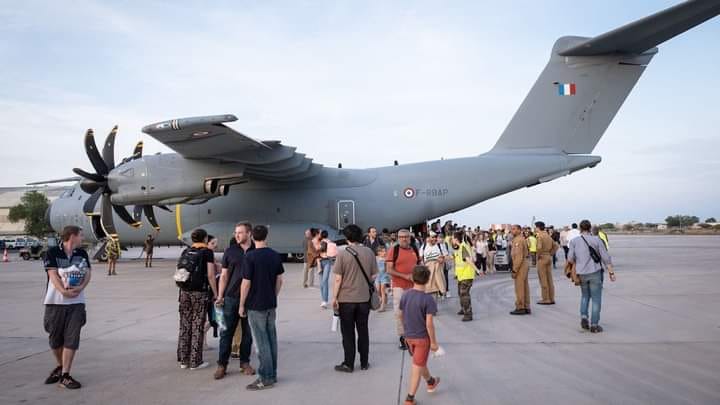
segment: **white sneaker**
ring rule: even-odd
[[[451,298],[451,293],[448,291],[446,294],[446,298]]]
[[[327,309],[328,305],[328,303],[323,301],[322,303],[321,301],[320,307],[324,309]]]
[[[210,365],[209,364],[208,362],[204,362],[199,365],[195,367],[191,367],[190,370],[197,370],[206,368]]]
[[[179,367],[182,369],[187,369],[188,367],[188,365],[180,363],[178,363]]]

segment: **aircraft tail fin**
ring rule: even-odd
[[[720,0],[690,0],[593,38],[563,36],[554,44],[550,60],[494,147],[493,152],[535,149],[548,149],[573,154],[587,154],[592,152],[624,101],[657,51],[654,46],[720,14]]]

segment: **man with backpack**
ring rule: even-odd
[[[407,350],[407,345],[405,341],[403,324],[399,307],[400,301],[404,291],[413,288],[412,275],[413,269],[420,261],[420,256],[416,247],[411,244],[411,234],[409,230],[402,229],[397,232],[398,238],[398,244],[389,250],[386,260],[386,265],[387,273],[391,275],[392,279],[393,303],[396,321],[396,328],[400,343],[399,349],[403,350]]]
[[[255,249],[251,236],[252,227],[250,223],[245,222],[235,225],[234,237],[235,243],[231,244],[225,251],[222,260],[222,272],[220,277],[219,294],[215,305],[221,306],[226,327],[221,333],[219,345],[218,367],[214,375],[215,380],[224,378],[231,353],[233,337],[238,327],[240,328],[240,347],[239,352],[241,372],[245,375],[252,375],[256,373],[250,365],[250,358],[252,343],[252,335],[247,317],[241,319],[238,313],[240,301],[240,288],[242,281],[242,273],[245,254]]]
[[[580,279],[581,295],[580,311],[581,317],[581,328],[597,334],[603,330],[599,323],[602,299],[603,279],[604,268],[606,268],[611,281],[616,280],[611,259],[603,242],[600,238],[591,234],[591,223],[587,219],[580,222],[580,235],[571,240],[569,244],[568,262],[574,265],[576,273]],[[590,300],[592,300],[592,311],[590,317],[588,312]]]
[[[192,245],[183,251],[179,259],[174,278],[180,290],[179,297],[179,314],[180,322],[177,355],[177,359],[181,369],[197,370],[208,367],[209,363],[203,361],[203,346],[207,305],[210,298],[209,289],[217,296],[217,288],[215,274],[214,253],[207,247],[208,235],[204,229],[196,229],[191,234]]]

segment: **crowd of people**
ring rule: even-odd
[[[437,312],[437,302],[451,297],[451,281],[457,284],[458,315],[463,322],[473,321],[471,290],[475,280],[502,268],[496,259],[501,253],[507,257],[507,266],[515,286],[515,306],[510,315],[531,315],[528,275],[530,267],[536,267],[541,290],[539,305],[555,305],[553,273],[561,247],[565,257],[565,274],[581,289],[580,326],[595,334],[603,330],[599,323],[604,272],[615,282],[607,235],[585,220],[559,231],[539,220],[532,228],[517,225],[484,229],[434,222],[423,233],[402,229],[392,233],[372,227],[365,232],[356,225],[349,225],[343,231],[344,241],[333,241],[325,230],[307,229],[304,240],[305,256],[302,287],[312,287],[317,274],[322,309],[331,308],[339,320],[344,356],[336,371],[350,373],[355,371],[355,357],[359,355],[361,371],[370,369],[368,320],[371,310],[382,312],[392,305],[399,349],[410,351],[413,363],[406,404],[413,404],[422,377],[430,393],[437,388],[441,378],[431,375],[427,365],[428,354],[439,349],[433,319]],[[230,245],[216,264],[214,251],[218,241],[201,228],[191,233],[192,244],[182,252],[174,277],[179,289],[179,329],[177,359],[180,369],[198,370],[210,366],[204,359],[207,332],[211,326],[221,329],[214,379],[223,379],[229,371],[230,358],[239,358],[241,374],[258,376],[246,389],[265,390],[277,384],[277,334],[275,330],[277,299],[282,287],[284,268],[279,254],[267,246],[268,227],[238,222]],[[81,386],[69,373],[85,320],[84,291],[90,281],[90,261],[82,247],[82,229],[70,225],[63,230],[61,244],[49,250],[45,263],[48,279],[44,324],[57,364],[46,381],[73,389]],[[144,247],[147,268],[151,266],[153,241],[149,235]],[[259,366],[256,371],[250,364],[253,343],[257,349]]]

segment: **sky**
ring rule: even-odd
[[[86,128],[94,128],[100,142],[115,123],[120,127],[115,149],[119,157],[130,155],[136,141],[145,140],[145,154],[171,151],[139,130],[146,124],[173,118],[230,113],[239,118],[229,126],[256,139],[281,140],[325,165],[362,168],[477,155],[491,149],[547,62],[553,42],[562,35],[594,36],[669,6],[677,1],[655,0],[453,2],[405,1],[182,2],[178,1],[0,1],[0,186],[17,186],[34,181],[72,176],[72,167],[90,168],[81,142]],[[562,225],[588,217],[594,222],[662,222],[667,215],[682,213],[701,217],[720,216],[720,117],[717,99],[720,88],[720,20],[720,16],[660,45],[660,50],[592,153],[603,157],[602,164],[542,185],[509,193],[446,217],[465,224],[528,223],[533,217]],[[473,173],[479,187],[489,173]]]

